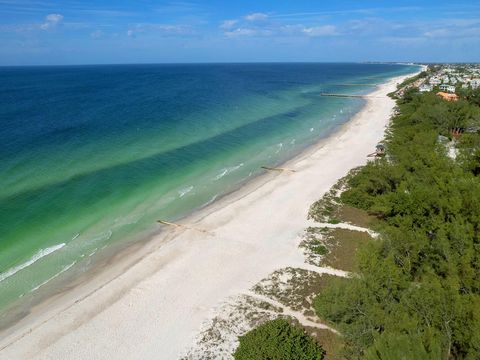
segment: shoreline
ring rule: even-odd
[[[353,167],[367,163],[366,155],[383,136],[395,102],[386,96],[399,80],[415,74],[390,79],[370,93],[379,96],[369,98],[361,110],[334,132],[283,165],[297,169],[296,173],[268,173],[253,179],[240,188],[181,220],[182,222],[209,232],[205,233],[190,229],[162,231],[149,241],[131,246],[106,261],[104,265],[82,281],[32,309],[31,313],[7,330],[0,344],[0,354],[12,358],[26,358],[48,356],[69,358],[100,357],[116,354],[122,358],[153,357],[156,348],[164,349],[166,358],[178,357],[191,344],[203,321],[209,318],[213,308],[230,296],[241,293],[279,267],[303,263],[303,258],[296,252],[298,236],[304,229],[309,206]],[[304,185],[305,180],[321,176],[327,173],[323,181],[318,180],[318,186]],[[348,157],[341,165],[335,157],[339,154]],[[75,349],[75,344],[90,344],[91,348]],[[281,213],[270,213],[273,207]],[[292,198],[303,192],[301,199]],[[172,290],[166,295],[161,289]],[[374,117],[373,125],[367,121]],[[375,105],[382,107],[375,112]]]

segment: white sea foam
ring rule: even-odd
[[[81,234],[78,233],[71,239],[74,240],[77,238],[79,238],[77,237]]]
[[[189,186],[187,187],[182,189],[178,191],[179,196],[180,198],[184,196],[188,193],[193,190],[194,186]]]
[[[45,249],[40,250],[35,254],[27,261],[17,266],[13,267],[2,273],[0,273],[0,282],[4,280],[33,264],[42,258],[62,248],[67,244],[61,243]]]
[[[217,193],[216,195],[215,195],[208,201],[203,205],[204,207],[209,205],[215,201],[217,199],[218,195]]]
[[[275,153],[277,154],[278,153],[281,151],[283,147],[283,143],[279,143],[278,145],[277,143],[277,149]]]
[[[231,169],[231,171],[234,171],[242,167],[243,165],[244,167],[244,163],[240,163],[239,165],[235,166],[234,165]]]
[[[290,142],[291,145],[294,145],[296,141],[296,139],[292,139]]]
[[[310,127],[310,132],[313,132],[314,130],[313,126],[311,129]]]
[[[215,180],[219,180],[220,179],[228,173],[228,168],[227,170],[226,168],[222,170],[215,178]]]
[[[75,261],[70,264],[66,266],[60,271],[48,279],[30,290],[30,292],[34,292],[35,291],[57,277],[61,274],[68,270],[76,264],[76,261]]]
[[[108,230],[108,231],[101,233],[97,236],[96,236],[90,240],[93,243],[104,240],[109,240],[111,237],[113,233],[112,230]]]
[[[240,164],[235,166],[229,167],[222,169],[220,173],[213,179],[218,180],[220,179],[226,175],[244,166],[244,163],[240,163]]]

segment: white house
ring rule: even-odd
[[[431,79],[430,77],[429,83],[434,86],[437,86],[441,84],[441,80],[437,78],[433,77]]]
[[[470,83],[471,87],[474,89],[476,89],[480,87],[480,79],[476,78],[478,79],[472,79]]]
[[[422,84],[419,88],[419,91],[422,92],[428,92],[433,90],[433,86],[431,85],[426,84]]]
[[[440,90],[445,91],[451,93],[455,93],[455,86],[446,84],[442,84],[441,86],[440,84]]]

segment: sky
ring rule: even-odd
[[[270,0],[149,1],[101,0],[94,1],[44,0],[0,0],[0,65],[116,64],[121,63],[273,62],[342,62],[375,61],[430,62],[480,62],[480,0],[460,1],[414,1]]]

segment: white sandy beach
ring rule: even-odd
[[[249,183],[241,189],[181,222],[195,229],[172,229],[147,243],[134,254],[115,258],[114,266],[92,280],[50,301],[48,305],[40,307],[4,335],[0,342],[0,359],[178,359],[191,346],[203,323],[214,316],[216,307],[228,298],[245,293],[257,282],[275,270],[286,266],[305,267],[304,258],[298,247],[300,236],[308,224],[307,213],[311,204],[325,193],[335,182],[352,168],[366,163],[368,155],[382,138],[395,102],[386,96],[404,78],[395,78],[371,94],[364,109],[339,131],[283,166],[297,172],[270,173]],[[327,273],[333,269],[322,269]],[[124,273],[113,278],[120,271]]]

